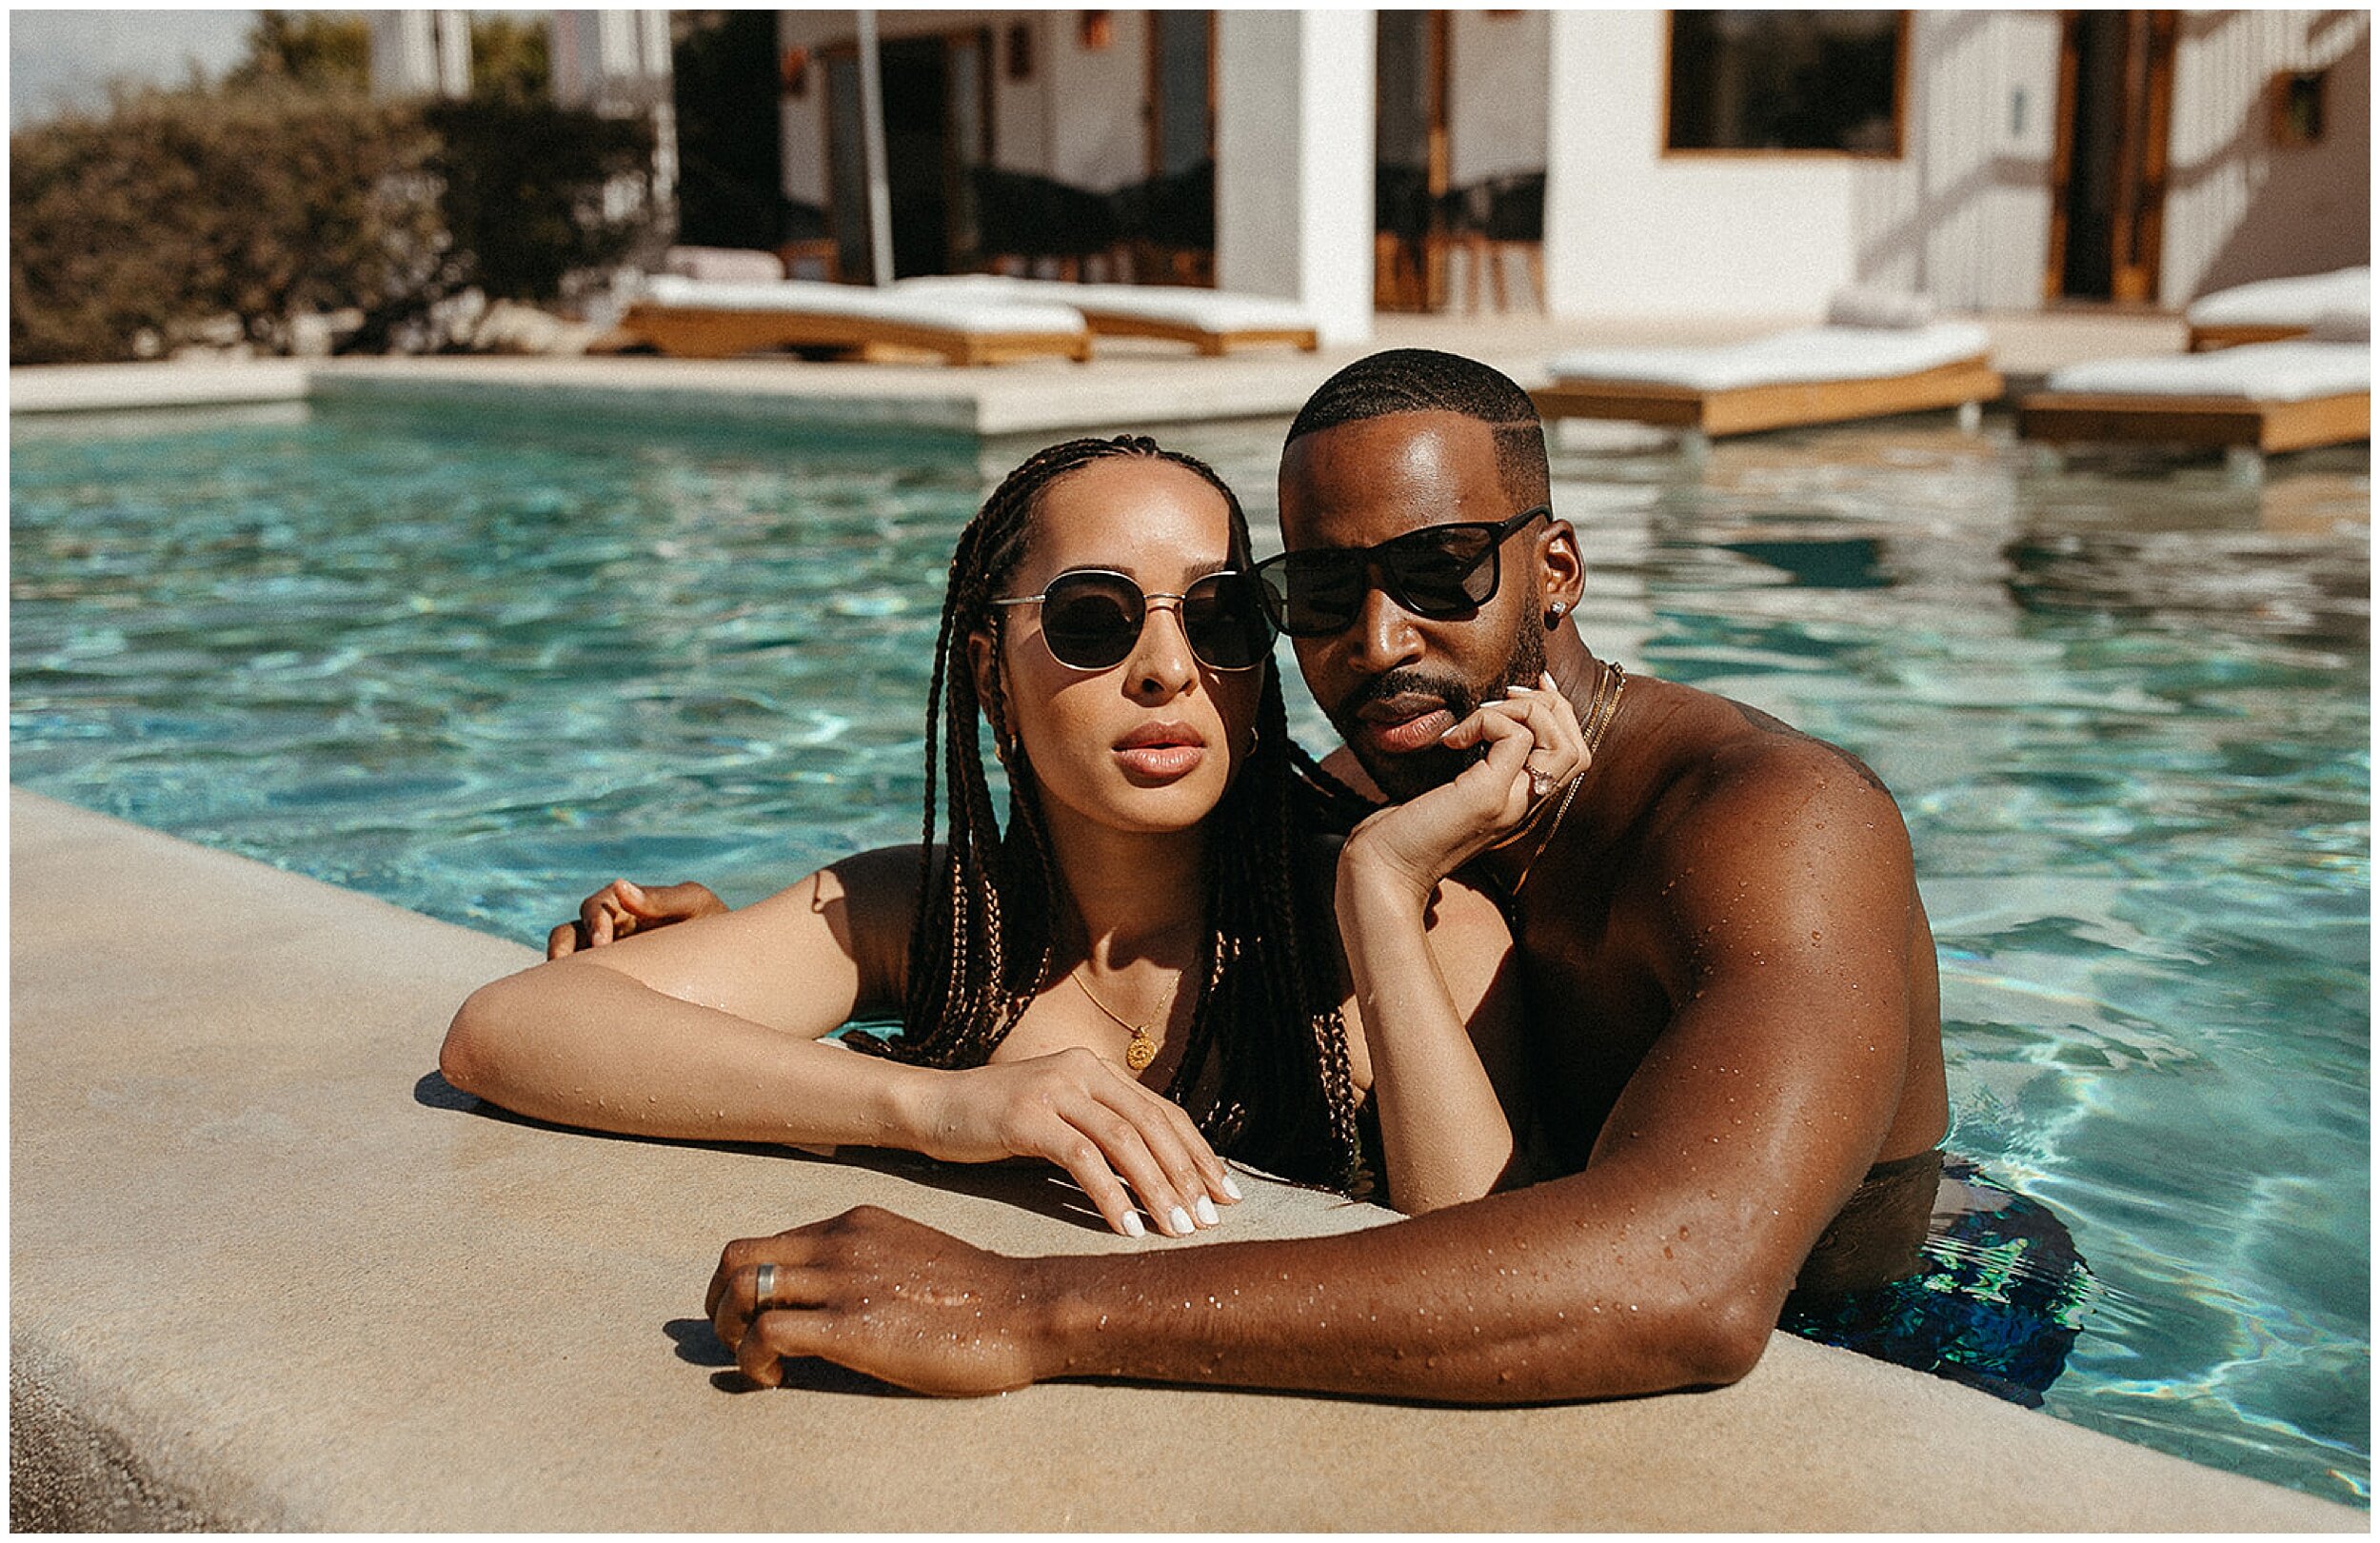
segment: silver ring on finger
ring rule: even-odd
[[[1532,769],[1529,774],[1530,785],[1533,798],[1542,799],[1548,796],[1555,786],[1555,779],[1549,774]]]
[[[756,1314],[767,1310],[772,1304],[775,1285],[776,1266],[773,1262],[760,1264],[756,1269],[754,1286],[754,1310]]]

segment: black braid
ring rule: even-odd
[[[1250,564],[1245,516],[1230,487],[1205,464],[1140,436],[1075,440],[1040,451],[1003,480],[960,537],[952,561],[929,689],[920,895],[910,950],[902,1035],[880,1044],[859,1035],[851,1042],[904,1060],[944,1068],[982,1064],[1048,980],[1063,885],[1046,832],[1036,779],[1020,744],[1007,758],[1011,817],[1003,833],[995,816],[978,739],[985,716],[1003,739],[1015,731],[997,670],[984,702],[962,652],[975,631],[998,632],[996,599],[1024,557],[1040,495],[1061,475],[1120,454],[1161,460],[1187,468],[1218,490],[1228,506],[1235,566]],[[1180,1066],[1169,1090],[1220,1150],[1288,1178],[1348,1187],[1360,1170],[1346,1029],[1339,1003],[1331,886],[1301,872],[1328,803],[1288,735],[1279,679],[1267,664],[1254,749],[1210,820],[1205,882],[1208,926],[1195,969],[1200,979]],[[937,847],[937,818],[945,814],[949,838]]]

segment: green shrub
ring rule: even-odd
[[[438,282],[446,238],[426,168],[437,145],[415,112],[345,96],[149,94],[124,99],[107,120],[70,119],[11,135],[11,363],[131,358],[143,333],[164,345],[228,312],[261,349],[282,349],[290,316],[354,306],[369,313],[403,305]]]
[[[106,119],[70,118],[11,133],[10,351],[11,364],[126,360],[169,348],[227,314],[261,351],[288,351],[292,317],[352,308],[364,317],[342,348],[379,349],[460,290],[475,287],[491,299],[550,300],[565,291],[572,271],[614,263],[643,238],[653,218],[640,180],[649,159],[650,129],[516,96],[423,108],[374,103],[349,90],[306,90],[267,81],[232,92],[150,92],[120,98]]]

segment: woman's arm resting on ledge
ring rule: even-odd
[[[914,853],[871,853],[826,870],[757,905],[606,944],[596,954],[552,960],[482,988],[458,1012],[441,1053],[441,1070],[452,1085],[525,1115],[579,1127],[675,1138],[906,1148],[951,1162],[1036,1156],[1063,1167],[1119,1233],[1141,1232],[1125,1182],[1158,1218],[1232,1200],[1222,1164],[1182,1110],[1083,1049],[950,1073],[903,1065],[817,1042],[859,1009],[883,1011],[894,1003],[906,908],[894,898],[913,885]]]

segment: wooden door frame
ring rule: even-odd
[[[1161,65],[1160,30],[1153,12],[1148,12],[1148,23],[1144,26],[1145,92],[1143,101],[1145,163],[1147,175],[1155,177],[1163,173],[1160,126],[1163,121],[1164,95]],[[1218,95],[1217,56],[1219,28],[1217,12],[1211,9],[1203,12],[1207,33],[1205,91],[1207,134],[1206,158],[1214,159]]]
[[[2168,170],[2178,25],[2173,11],[2125,10],[2125,54],[2115,162],[2115,202],[2110,240],[2111,297],[2117,304],[2154,304],[2161,275],[2165,188]],[[2074,169],[2074,116],[2079,89],[2079,40],[2084,12],[2070,10],[2062,13],[2047,263],[2042,283],[2045,303],[2065,300],[2065,262],[2069,238],[2068,204]]]
[[[973,40],[979,44],[979,109],[985,165],[997,165],[996,113],[993,96],[1000,76],[993,60],[1000,39],[988,23],[880,37],[880,62],[882,44],[932,38],[942,43],[946,73],[954,42]],[[819,64],[821,85],[818,107],[823,164],[826,169],[824,208],[829,234],[836,228],[833,174],[835,144],[831,90],[826,82],[829,60],[857,60],[857,38],[818,46],[813,52]],[[952,224],[957,218],[959,204],[947,183],[956,170],[953,159],[946,155],[943,170],[945,181],[945,260],[961,251]],[[946,89],[942,104],[946,147],[955,143],[949,94]]]

